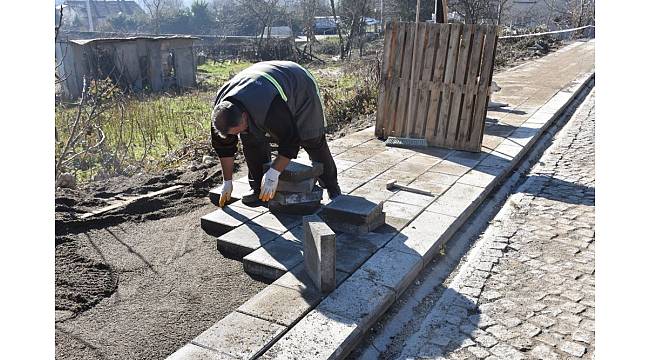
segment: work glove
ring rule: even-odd
[[[224,180],[220,190],[219,206],[223,208],[227,201],[230,200],[233,189],[233,187],[232,180]]]
[[[280,172],[276,170],[271,166],[268,171],[264,175],[262,181],[261,189],[259,199],[265,202],[268,201],[274,197],[278,184]]]

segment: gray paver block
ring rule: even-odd
[[[312,360],[329,359],[341,359],[345,357],[358,337],[361,333],[359,327],[353,322],[338,315],[318,310],[313,310],[292,328],[260,358],[262,359],[297,360],[308,359]]]
[[[361,237],[350,234],[342,234],[337,237],[336,248],[336,256],[337,260],[336,265],[336,269],[349,273],[354,273],[376,250],[375,245],[366,238]]]
[[[367,261],[363,265],[360,270],[366,273],[367,277],[377,282],[394,290],[398,298],[414,279],[422,268],[423,264],[421,257],[413,254],[409,254],[401,252],[392,248],[382,248]]]
[[[323,163],[311,162],[308,160],[304,160],[291,160],[279,177],[280,180],[292,182],[301,181],[306,179],[319,177],[323,172]],[[264,164],[264,171],[267,171],[271,164],[271,163]]]
[[[327,312],[339,315],[355,323],[364,332],[381,316],[395,300],[395,294],[393,290],[370,279],[362,273],[357,272],[352,275],[317,306],[317,310],[321,310]]]
[[[241,208],[231,207],[225,207],[212,212],[202,217],[201,218],[201,226],[203,230],[212,235],[216,236],[220,236],[245,223],[254,218],[258,217],[261,213]]]
[[[484,188],[458,183],[456,183],[446,192],[442,195],[433,203],[426,208],[426,210],[442,214],[458,217],[471,213],[480,202],[487,193]]]
[[[311,191],[303,193],[287,192],[277,191],[272,200],[277,202],[281,205],[288,205],[308,203],[315,202],[313,201],[320,202],[323,194],[323,189],[319,187],[316,187]]]
[[[245,271],[250,274],[261,277],[265,279],[276,280],[289,270],[301,263],[303,258],[301,246],[293,242],[284,239],[280,237],[264,245],[243,258],[243,266]]]
[[[439,248],[443,244],[451,237],[455,230],[453,225],[456,221],[456,217],[435,213],[425,212],[420,215],[390,241],[386,246],[404,252],[421,256],[423,259],[424,264],[428,263]]]
[[[316,182],[315,178],[309,178],[304,180],[298,181],[293,181],[279,180],[278,185],[276,191],[279,192],[300,193],[304,193],[311,192],[314,187]]]
[[[250,206],[245,204],[243,204],[241,200],[237,200],[228,206],[231,207],[241,208],[257,212],[261,214],[265,213],[269,211],[267,207],[263,205]]]
[[[214,350],[209,349],[190,343],[188,343],[166,358],[166,360],[233,360],[237,358],[231,356]]]
[[[231,199],[226,203],[228,204],[232,203],[242,198],[242,196],[246,194],[250,190],[250,186],[246,177],[245,177],[243,181],[233,181],[233,190],[231,194]],[[218,205],[221,193],[220,192],[220,186],[214,188],[210,190],[208,196],[210,200],[214,205]]]
[[[309,298],[316,297],[320,299],[328,295],[322,293],[316,288],[304,267],[304,263],[300,263],[273,282],[273,284],[289,288],[297,291],[304,295],[302,297]],[[337,286],[341,284],[349,275],[348,273],[337,270],[336,275]]]
[[[394,193],[389,199],[389,200],[393,201],[412,205],[417,206],[425,207],[432,203],[435,199],[435,197],[418,194],[406,191],[401,190]]]
[[[313,282],[321,292],[331,292],[336,286],[336,235],[322,219],[315,215],[303,217],[304,241],[303,245],[304,253],[304,265]]]
[[[485,188],[493,182],[497,177],[497,176],[492,173],[489,168],[485,168],[478,166],[466,174],[461,177],[458,181],[459,183]]]
[[[253,223],[266,228],[280,231],[284,232],[300,224],[302,220],[302,217],[297,215],[266,213],[253,219],[252,222]]]
[[[350,224],[358,225],[369,224],[382,213],[383,203],[375,203],[359,196],[347,195],[340,195],[323,208],[321,215],[327,222],[332,221],[334,222],[343,221]]]
[[[346,233],[355,234],[366,234],[380,227],[385,223],[386,217],[384,212],[381,212],[379,216],[375,218],[372,222],[368,224],[356,225],[341,221],[335,221],[327,220],[328,225],[334,230]]]
[[[319,200],[308,202],[295,204],[283,205],[273,199],[268,202],[268,206],[271,213],[278,215],[286,214],[289,215],[307,215],[312,214],[318,211],[321,207],[321,201]]]
[[[296,290],[272,284],[271,284],[240,306],[236,311],[286,326],[291,326],[316,305],[320,301],[320,297],[314,294],[306,293],[302,293]]]
[[[265,349],[268,344],[278,337],[285,331],[286,327],[262,319],[236,312],[232,312],[214,325],[196,337],[192,342],[197,345],[218,351],[232,356],[236,358],[251,358]]]
[[[267,229],[255,224],[244,224],[217,238],[217,250],[228,256],[240,259],[249,254],[261,246],[280,236],[281,232],[273,229]]]
[[[448,160],[443,160],[443,161],[435,165],[429,169],[429,171],[447,174],[452,175],[460,176],[469,171],[472,166],[468,166]]]

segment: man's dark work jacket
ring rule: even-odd
[[[296,158],[299,149],[298,145],[300,141],[322,137],[325,131],[326,124],[322,102],[316,82],[308,71],[296,63],[288,61],[269,61],[257,63],[242,71],[221,87],[217,94],[214,105],[224,100],[231,101],[249,114],[248,133],[261,141],[268,135],[279,143],[279,154],[291,158]],[[237,136],[229,135],[224,139],[213,136],[212,143],[220,157],[233,156],[236,150]]]

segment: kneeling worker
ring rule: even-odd
[[[239,135],[248,169],[248,179],[252,192],[241,199],[247,205],[272,199],[277,188],[279,176],[291,160],[296,158],[300,147],[304,148],[312,161],[323,163],[324,171],[318,182],[328,191],[331,200],[341,193],[338,183],[336,166],[327,144],[325,136],[325,121],[322,101],[316,82],[309,72],[298,64],[287,61],[270,61],[257,63],[242,71],[220,88],[215,99],[211,125],[211,140],[221,162],[224,181],[221,190],[220,204],[221,208],[230,199],[233,188],[232,182],[234,159]],[[263,165],[271,161],[269,140],[278,144],[278,155],[267,172],[263,173]]]

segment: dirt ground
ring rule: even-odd
[[[168,171],[158,174],[115,178],[97,182],[78,190],[58,189],[55,197],[56,219],[55,257],[56,285],[56,359],[162,359],[222,318],[266,286],[244,273],[240,262],[224,258],[216,249],[214,238],[204,233],[198,219],[216,208],[206,199],[209,189],[220,184],[221,176],[218,166],[201,166]],[[79,214],[105,206],[125,195],[139,195],[174,185],[184,185],[182,190],[154,198],[139,200],[127,206],[83,221],[78,219]],[[328,134],[329,140],[373,125],[373,116],[365,116],[333,134]],[[505,55],[497,67],[501,69],[516,65],[531,56],[542,56],[533,54],[518,56]],[[241,166],[238,177],[245,173],[245,166]],[[521,45],[530,53],[527,45]]]

